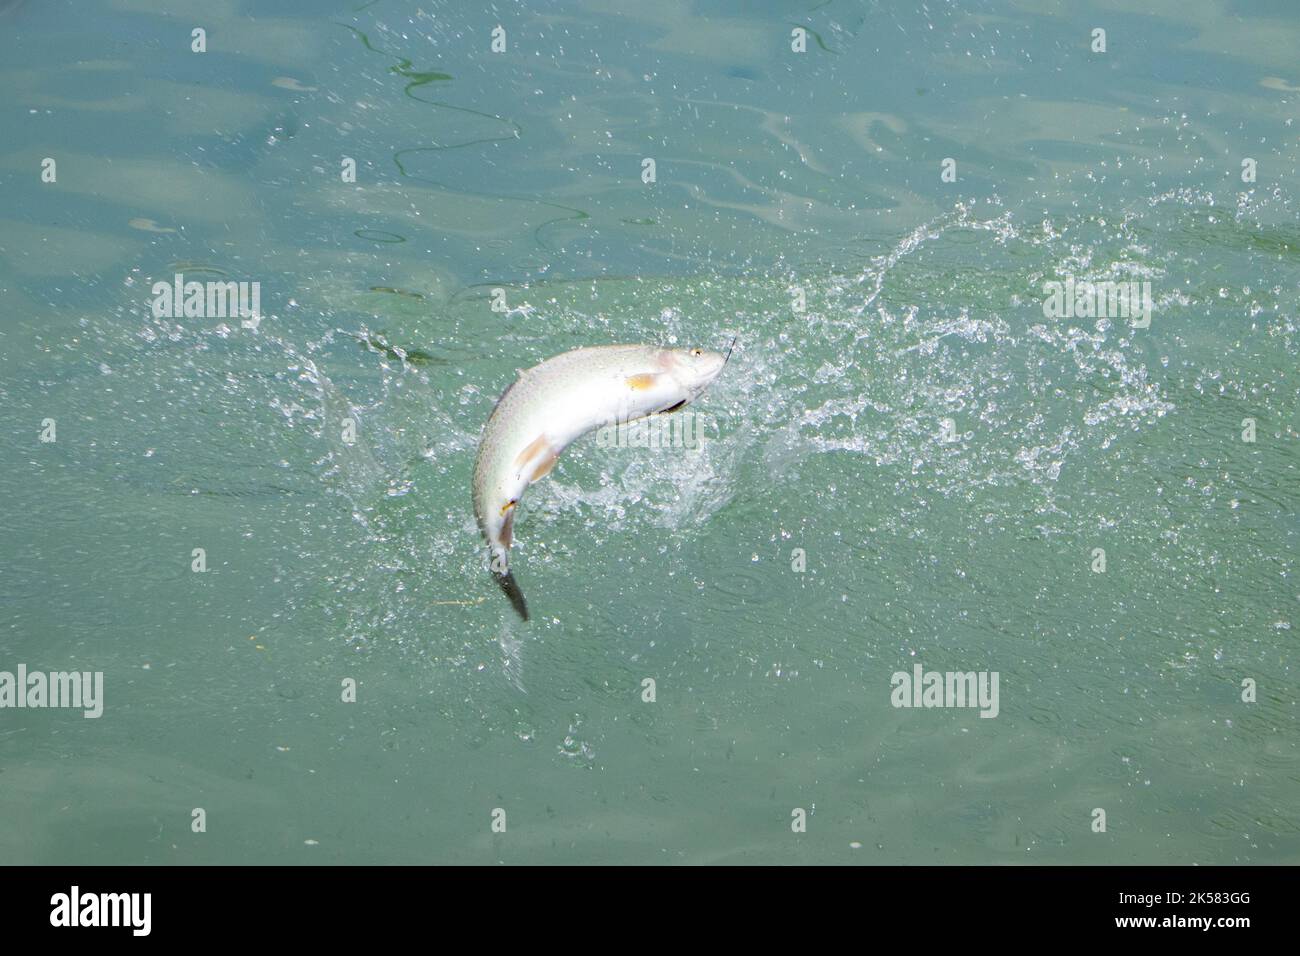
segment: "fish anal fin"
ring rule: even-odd
[[[512,544],[513,524],[515,514],[514,505],[517,503],[513,501],[506,506],[506,512],[504,520],[502,524],[499,537],[502,545],[508,550]]]

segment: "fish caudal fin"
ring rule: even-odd
[[[525,598],[512,572],[500,573],[494,570],[492,574],[495,581],[505,594],[514,609],[524,621],[529,621],[529,615]]]

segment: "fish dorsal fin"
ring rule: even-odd
[[[510,383],[501,394],[494,405],[493,410],[493,414],[497,410],[513,388],[525,379],[530,370],[528,369],[516,369],[517,376],[515,380]]]

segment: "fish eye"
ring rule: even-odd
[[[698,348],[691,349],[691,355],[697,357],[702,356],[702,349]]]

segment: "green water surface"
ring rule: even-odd
[[[306,0],[32,1],[0,4],[0,669],[102,671],[105,714],[0,708],[0,863],[1300,863],[1300,675],[1296,668],[1300,250],[1297,198],[1300,8],[1280,0],[797,2],[316,3]],[[720,348],[740,336],[731,364],[698,405],[709,439],[698,449],[573,448],[521,506],[514,563],[534,616],[521,623],[490,580],[468,493],[480,425],[517,370],[574,347],[630,341]],[[1000,713],[892,707],[890,675],[914,667],[1000,674]],[[1063,278],[1151,282],[1153,321],[1045,318],[1043,282]],[[154,317],[151,286],[180,272],[190,279],[261,282],[262,320]]]

